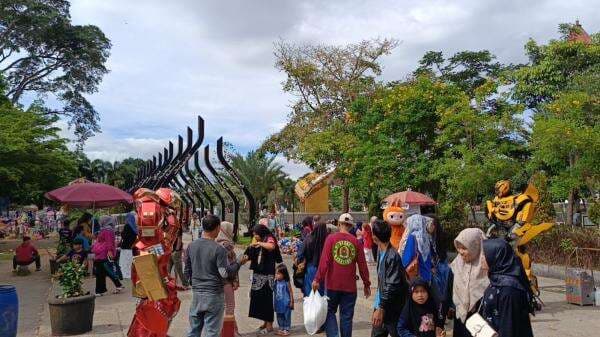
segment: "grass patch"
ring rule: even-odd
[[[0,253],[0,261],[11,260],[13,255],[13,253],[7,252],[2,252],[4,253]]]
[[[237,241],[236,244],[243,246],[247,246],[251,243],[252,239],[252,237],[249,237],[239,236]]]

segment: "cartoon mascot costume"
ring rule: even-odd
[[[389,206],[385,208],[383,214],[383,218],[391,227],[392,231],[390,241],[392,245],[396,250],[399,248],[399,244],[404,232],[405,227],[404,226],[405,221],[408,215],[405,209],[401,207],[395,206]]]

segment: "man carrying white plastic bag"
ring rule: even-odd
[[[317,333],[320,327],[324,324],[327,317],[327,312],[328,304],[326,296],[321,296],[319,292],[313,290],[309,296],[304,298],[303,310],[304,318],[304,323],[306,330],[309,335],[313,335]]]
[[[339,232],[329,235],[326,239],[315,278],[312,284],[313,291],[311,297],[319,287],[320,282],[325,281],[327,300],[327,317],[325,323],[325,329],[327,337],[352,337],[352,323],[357,296],[356,275],[356,268],[358,264],[359,273],[364,285],[364,294],[367,299],[371,295],[370,288],[369,273],[363,249],[356,238],[348,232],[354,225],[352,216],[347,213],[343,213],[338,220]],[[340,322],[339,328],[336,316],[339,306]]]

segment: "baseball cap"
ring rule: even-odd
[[[339,223],[346,223],[352,225],[354,225],[354,220],[352,216],[348,213],[345,213],[341,214],[338,220]]]

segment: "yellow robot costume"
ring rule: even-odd
[[[500,180],[495,185],[495,199],[486,201],[486,216],[490,221],[490,225],[487,231],[487,237],[503,237],[514,245],[516,253],[520,257],[535,294],[539,294],[537,279],[533,273],[531,267],[531,259],[526,250],[526,244],[530,242],[533,238],[553,227],[554,223],[542,223],[534,226],[531,222],[535,214],[535,208],[539,198],[538,190],[530,183],[524,192],[516,195],[511,194],[511,183],[507,180]]]

